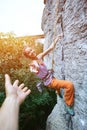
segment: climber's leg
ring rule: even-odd
[[[74,85],[70,82],[68,82],[67,87],[65,89],[64,98],[66,105],[66,109],[67,113],[68,113],[72,116],[76,115],[75,114],[73,109],[74,99]]]
[[[74,103],[74,86],[71,82],[67,81],[64,82],[66,82],[65,85],[64,95],[64,99],[66,103],[68,106],[72,106]]]
[[[52,80],[50,85],[47,86],[56,90],[56,94],[58,94],[60,98],[63,98],[63,94],[62,96],[60,88],[61,88],[61,87],[57,85],[57,81],[59,81],[57,79],[53,78],[53,80]]]
[[[72,82],[65,80],[58,80],[54,78],[53,79],[50,85],[48,86],[55,89],[58,93],[59,94],[60,93],[60,89],[63,88],[64,90],[64,100],[66,104],[66,108],[68,109],[66,109],[69,114],[73,116],[74,115],[74,111],[72,105],[73,107],[74,101],[74,84],[73,86]]]

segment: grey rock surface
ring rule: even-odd
[[[45,40],[44,49],[47,49],[52,42],[59,34],[63,32],[64,33],[64,37],[62,38],[61,42],[57,43],[57,44],[53,52],[50,53],[44,60],[47,65],[48,68],[52,68],[53,65],[53,68],[55,73],[54,74],[56,78],[61,79],[65,76],[65,79],[73,82],[75,89],[75,103],[74,105],[75,115],[74,117],[70,117],[66,114],[65,110],[64,101],[62,100],[57,96],[57,103],[54,108],[52,112],[49,116],[47,120],[47,123],[46,130],[87,130],[87,0],[46,0],[46,4],[44,10],[43,9],[42,24],[42,29],[44,32],[45,36]],[[52,65],[52,59],[54,59],[54,64]]]

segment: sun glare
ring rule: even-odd
[[[43,1],[39,0],[35,1],[37,0],[11,0],[3,1],[5,0],[1,1],[0,2],[0,32],[6,33],[9,32],[14,32],[17,36],[34,35],[39,34],[43,34],[43,32],[41,28],[41,24],[42,16],[44,5]]]

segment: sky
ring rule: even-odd
[[[10,32],[14,32],[17,36],[19,36],[34,35],[43,34],[43,32],[41,28],[41,21],[44,7],[44,3],[43,0],[0,0],[0,32],[6,33]]]

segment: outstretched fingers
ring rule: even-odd
[[[7,86],[11,85],[11,81],[9,75],[7,74],[5,74],[5,87],[9,87]]]
[[[31,92],[31,90],[29,89],[25,92],[26,96],[28,96]]]
[[[22,91],[25,92],[28,90],[28,87],[24,87]]]
[[[31,91],[27,86],[26,88],[23,82],[22,84],[20,84],[18,88],[27,95],[29,95]]]
[[[18,88],[17,92],[19,104],[21,104],[30,93],[31,91],[31,90],[27,88],[29,87],[24,87],[24,84],[21,84]]]
[[[15,80],[13,84],[11,82],[10,76],[7,74],[5,74],[5,86],[6,92],[6,96],[10,96],[15,95],[15,99],[18,101],[19,105],[24,101],[26,97],[30,94],[31,90],[27,87],[25,87],[24,83],[21,83],[19,86],[19,80]]]
[[[13,84],[13,87],[18,87],[19,81],[20,80],[15,80]]]
[[[25,85],[23,84],[25,83],[23,83],[19,85],[19,89],[23,89]]]

